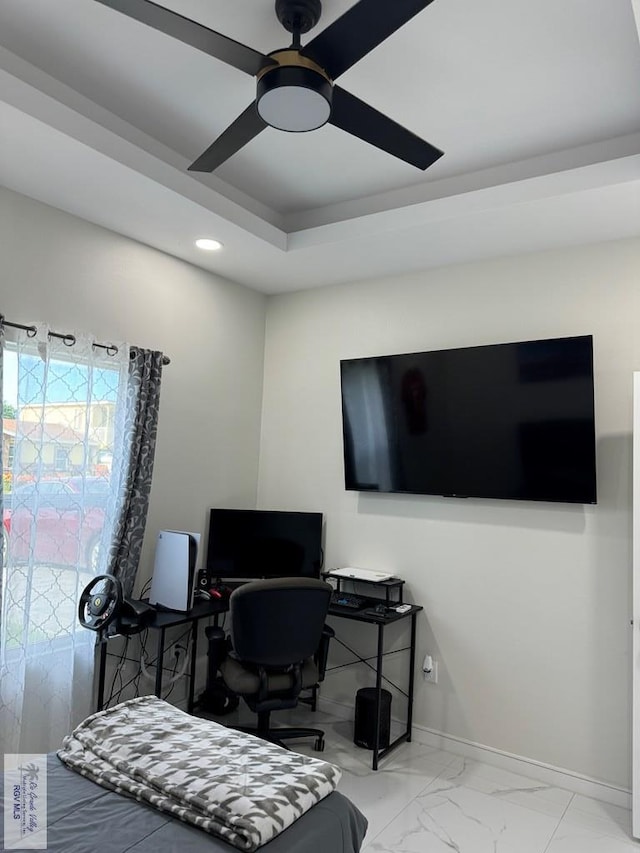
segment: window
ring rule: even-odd
[[[114,408],[120,393],[123,377],[121,369],[64,358],[50,358],[46,367],[39,353],[18,352],[11,344],[5,344],[3,355],[4,395],[3,410],[16,416],[3,419],[3,451],[3,480],[3,541],[5,550],[4,595],[4,648],[18,647],[26,639],[30,645],[62,639],[82,630],[77,623],[77,602],[79,593],[97,571],[104,570],[104,559],[117,499],[111,488],[111,465],[98,464],[97,459],[114,459],[113,433],[107,443],[103,429],[75,429],[75,424],[103,423],[105,400],[110,400]],[[32,608],[25,628],[21,604],[29,596]],[[70,426],[69,411],[75,412]]]
[[[15,347],[0,344],[4,380],[3,465],[8,466],[9,455],[4,448],[14,426],[13,464],[3,472],[3,537],[8,558],[3,562],[0,631],[0,753],[49,752],[91,709],[95,634],[80,626],[77,616],[79,594],[96,573],[104,573],[113,559],[126,594],[131,594],[140,556],[152,473],[163,354],[144,350],[131,351],[126,344],[103,346],[87,335],[61,335],[42,326],[17,333]],[[94,428],[94,414],[105,405],[113,412],[112,424]],[[136,493],[135,505],[125,500],[127,487]]]

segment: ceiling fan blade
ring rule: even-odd
[[[345,131],[424,171],[445,153],[438,149],[340,87],[335,86],[333,90],[333,99],[332,110],[329,122]]]
[[[153,2],[149,0],[96,0],[98,2],[145,24],[254,76],[264,67],[274,62],[265,55]]]
[[[366,0],[360,0],[301,49],[301,54],[313,60],[325,70],[330,77],[334,80],[430,4],[433,0]]]
[[[258,113],[256,105],[254,101],[211,145],[196,161],[189,166],[189,171],[204,172],[211,172],[239,150],[256,136],[267,126]]]

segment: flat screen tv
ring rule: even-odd
[[[250,579],[280,577],[319,577],[322,561],[322,513],[212,508],[210,512],[207,559],[207,572],[209,580],[224,579]]]
[[[562,338],[345,360],[341,361],[341,383],[345,482],[347,490],[596,504],[596,470],[592,336]]]

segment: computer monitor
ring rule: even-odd
[[[207,560],[207,572],[209,583],[221,580],[241,580],[277,577],[305,577],[318,578],[322,564],[322,513],[212,508],[210,514]]]

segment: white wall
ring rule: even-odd
[[[630,488],[631,372],[640,366],[640,242],[636,240],[431,271],[390,281],[377,281],[271,298],[268,302],[258,504],[272,508],[319,510],[326,514],[327,565],[354,564],[393,569],[406,579],[410,597],[426,607],[419,624],[420,656],[427,650],[440,661],[440,684],[417,684],[415,714],[418,724],[627,787],[630,779]],[[164,374],[156,465],[141,577],[148,577],[156,531],[167,526],[205,531],[207,507],[217,504],[253,507],[256,498],[267,299],[142,245],[0,188],[0,313],[16,321],[44,320],[63,330],[86,329],[102,340],[119,339],[165,351],[172,359]],[[346,493],[343,488],[338,362],[345,357],[592,332],[595,341],[599,492],[597,508]],[[346,672],[325,682],[324,693],[349,702],[366,674]],[[374,651],[370,633],[353,634],[361,650]]]
[[[163,371],[160,417],[152,493],[139,581],[150,576],[157,531],[167,527],[205,532],[207,509],[213,505],[254,506],[256,501],[266,297],[145,246],[34,201],[0,188],[0,312],[9,320],[27,323],[41,319],[60,332],[76,329],[94,333],[98,341],[120,340],[163,351],[172,361]]]
[[[440,269],[395,279],[352,284],[271,298],[268,308],[258,502],[261,507],[323,511],[326,519],[326,566],[356,565],[393,570],[407,581],[408,597],[426,608],[418,624],[420,661],[427,650],[440,662],[440,681],[436,686],[417,681],[415,721],[423,726],[628,788],[630,784],[630,715],[631,407],[632,371],[640,366],[640,241],[633,240]],[[339,377],[339,360],[343,358],[592,333],[595,352],[599,505],[582,506],[347,493],[343,487]],[[356,687],[371,681],[363,666],[327,678],[322,694],[351,703]],[[374,653],[374,638],[343,622],[360,652]],[[395,662],[394,675],[405,667]]]

